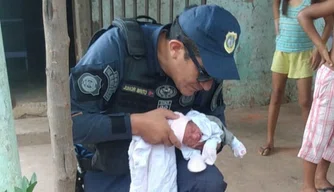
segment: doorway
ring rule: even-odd
[[[46,80],[45,69],[46,63],[44,30],[43,25],[42,4],[42,0],[27,1],[23,0],[1,0],[0,3],[1,11],[0,16],[4,45],[9,82],[13,96],[17,99],[17,103],[46,102]],[[72,0],[67,0],[67,12],[68,34],[70,38],[69,59],[70,68],[75,65],[75,55],[72,8]]]

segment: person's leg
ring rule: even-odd
[[[303,163],[303,170],[304,172],[303,177],[304,175],[303,180],[304,182],[302,188],[302,192],[317,192],[316,188],[315,187],[315,181],[314,183],[315,174],[317,166],[317,165],[311,162],[304,160]]]
[[[307,77],[309,78],[305,78],[299,79],[297,80],[298,96],[298,101],[301,109],[304,126],[305,127],[309,114],[310,109],[312,104],[312,77]],[[316,169],[317,165],[308,161],[304,160],[303,162],[304,178],[304,184],[302,190],[304,192],[310,192],[312,191],[317,192],[314,181]]]
[[[297,80],[298,96],[298,101],[301,108],[302,116],[304,123],[303,127],[305,127],[309,114],[310,109],[312,104],[312,77],[309,77],[300,79]]]
[[[332,191],[329,192],[334,192],[334,188],[333,184],[328,181],[327,176],[328,171],[330,166],[330,164],[334,162],[334,121],[332,121],[332,128],[331,137],[329,142],[326,148],[324,153],[323,158],[319,164],[316,171],[315,181],[315,185],[317,189],[322,189],[331,188]]]
[[[177,149],[177,178],[178,192],[223,192],[226,190],[227,186],[223,176],[217,167],[213,165],[214,166],[207,166],[207,168],[203,171],[199,173],[193,173],[188,170],[187,165],[188,161],[184,160],[182,156]]]
[[[120,176],[118,177],[110,175],[106,173],[100,172],[93,172],[89,171],[85,174],[84,181],[84,191],[87,192],[111,192],[115,191],[120,192],[129,192],[130,188],[131,178],[130,179],[130,174],[124,176]]]
[[[315,176],[315,185],[317,189],[322,189],[332,187],[334,189],[334,187],[333,184],[330,183],[327,178],[327,175],[329,168],[331,162],[324,159],[322,159],[318,165],[317,168]]]
[[[322,66],[318,71],[316,76],[314,96],[312,105],[308,119],[305,128],[303,138],[302,146],[297,156],[304,160],[304,180],[303,187],[304,191],[308,190],[312,190],[316,189],[315,182],[315,175],[317,167],[316,165],[319,164],[319,174],[326,175],[328,167],[323,161],[321,165],[322,158],[325,159],[333,155],[333,152],[327,153],[328,146],[330,146],[332,134],[333,134],[334,110],[334,83],[331,81],[334,80],[334,73],[324,66]],[[331,73],[333,73],[333,78],[331,78]],[[320,187],[320,191],[325,188]],[[331,192],[331,189],[326,191]],[[327,186],[326,188],[331,186]]]
[[[279,51],[275,51],[271,68],[272,74],[272,89],[269,107],[268,111],[267,130],[267,141],[265,145],[259,148],[260,155],[266,156],[270,154],[274,146],[274,135],[281,104],[284,95],[287,78],[287,75],[289,71],[289,62],[288,58],[289,54]]]
[[[264,146],[260,147],[259,152],[261,155],[266,156],[270,154],[274,146],[274,135],[278,118],[279,113],[282,100],[284,95],[287,78],[287,75],[274,72],[272,74],[272,90],[269,108],[268,111],[267,132],[267,142]]]
[[[310,59],[312,56],[312,51],[310,50],[311,51],[307,51],[296,53],[291,54],[291,60],[294,65],[291,66],[288,77],[291,78],[297,79],[298,97],[299,104],[301,108],[302,116],[304,123],[304,127],[305,127],[309,114],[310,109],[312,104],[312,89],[313,71],[311,67]]]
[[[330,192],[334,192],[334,188],[333,184],[329,182],[327,178],[327,174],[330,164],[330,163],[334,163],[334,98],[333,100],[334,94],[334,73],[333,71],[329,71],[326,78],[323,78],[328,81],[327,88],[328,92],[324,92],[328,98],[327,100],[322,103],[325,103],[328,107],[328,109],[327,114],[328,114],[324,120],[328,128],[328,132],[324,133],[329,136],[329,140],[327,143],[327,145],[323,154],[322,159],[317,168],[316,174],[315,185],[317,189],[327,189],[331,188],[332,189],[327,191]]]

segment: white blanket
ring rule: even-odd
[[[176,183],[177,175],[175,150],[175,146],[169,147],[162,145],[151,145],[147,143],[140,137],[134,136],[130,145],[128,153],[129,153],[129,164],[131,177],[130,192],[177,192],[177,181]]]
[[[176,163],[175,146],[169,147],[162,144],[160,145],[151,145],[146,142],[140,137],[134,135],[128,151],[129,157],[129,163],[131,179],[130,192],[177,192],[177,174]],[[185,116],[177,112],[174,112],[182,116],[178,119],[168,121],[176,136],[181,142],[183,138],[185,127],[188,121],[191,120],[198,126],[199,126],[203,134],[201,141],[208,141],[204,146],[203,152],[201,155],[199,150],[193,149],[182,145],[181,149],[183,156],[186,160],[191,159],[188,165],[188,169],[194,172],[198,172],[204,170],[206,166],[205,163],[212,165],[216,159],[216,151],[217,143],[222,142],[220,137],[224,132],[219,125],[202,114],[196,111],[191,111]],[[202,161],[202,165],[199,165],[197,160]],[[237,140],[234,136],[232,140]],[[193,162],[191,157],[195,157]],[[190,164],[194,166],[189,167]]]

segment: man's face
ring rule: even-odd
[[[189,121],[186,126],[184,135],[182,143],[187,146],[193,148],[195,148],[200,141],[200,140],[202,136],[201,130],[199,128],[194,122],[190,121]]]
[[[173,60],[171,61],[175,63],[171,66],[178,66],[172,69],[171,69],[173,74],[172,77],[176,85],[176,86],[181,93],[186,96],[190,96],[194,94],[195,92],[199,91],[204,90],[208,91],[211,87],[214,80],[210,80],[201,82],[197,81],[200,74],[199,70],[194,62],[190,57],[186,58],[185,57],[185,47],[184,47],[182,42],[178,41],[173,44],[176,46],[171,45],[172,48],[171,53]],[[197,57],[196,58],[200,66],[203,68],[203,64],[201,58]]]

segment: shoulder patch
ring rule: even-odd
[[[211,111],[214,111],[218,106],[218,99],[219,99],[218,97],[222,95],[223,83],[220,83],[216,90],[215,91],[211,101],[210,107]]]
[[[107,101],[109,101],[111,97],[116,91],[119,84],[119,75],[117,71],[115,71],[108,65],[104,70],[103,72],[107,79],[107,88],[105,94],[104,93],[103,98]]]
[[[82,65],[71,69],[71,79],[73,87],[71,88],[73,89],[71,94],[73,99],[80,101],[89,101],[104,100],[108,102],[116,91],[118,87],[120,80],[119,81],[120,76],[118,71],[109,64],[100,64],[92,65],[86,64],[88,65]]]
[[[93,75],[90,73],[84,73],[79,77],[78,82],[78,86],[81,92],[85,94],[90,94],[94,96],[95,96],[99,95],[101,87],[102,87],[102,79],[97,75]]]

